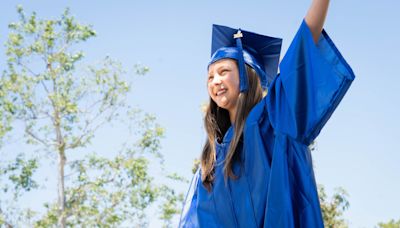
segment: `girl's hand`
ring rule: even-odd
[[[327,13],[328,10],[329,0],[313,0],[313,1],[305,17],[305,21],[310,29],[311,30],[314,42],[317,43],[322,30]]]

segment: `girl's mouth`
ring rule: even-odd
[[[226,91],[226,89],[221,89],[217,91],[216,95],[219,96],[225,93]]]

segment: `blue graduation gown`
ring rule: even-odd
[[[240,154],[240,160],[233,165],[233,172],[241,177],[236,180],[228,179],[225,185],[223,173],[224,159],[233,135],[232,127],[226,132],[222,143],[216,143],[217,163],[215,167],[215,180],[213,185],[212,192],[208,193],[201,182],[201,173],[198,169],[191,182],[183,207],[179,227],[268,227],[272,228],[283,227],[324,227],[312,164],[311,154],[308,148],[309,144],[313,141],[329,118],[345,94],[354,78],[354,74],[325,31],[323,31],[317,44],[313,41],[311,33],[304,19],[280,66],[280,73],[270,85],[267,96],[262,99],[251,111],[246,120],[243,136],[242,152]]]

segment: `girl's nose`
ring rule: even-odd
[[[215,85],[217,85],[221,84],[221,79],[219,75],[214,75],[213,81],[211,82]]]

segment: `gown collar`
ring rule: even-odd
[[[215,145],[219,147],[222,147],[226,145],[229,145],[231,140],[232,140],[233,134],[233,126],[232,124],[226,132],[223,138],[222,142],[218,142],[217,138],[216,140],[215,138]]]

